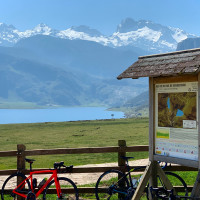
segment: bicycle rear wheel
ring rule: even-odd
[[[2,200],[6,200],[17,199],[17,196],[13,191],[20,183],[17,184],[17,180],[20,180],[20,182],[24,181],[26,178],[26,176],[24,174],[20,173],[14,173],[6,179],[2,187],[1,198]],[[20,193],[25,194],[27,195],[28,193],[31,189],[29,180],[26,180],[24,184],[16,190]],[[25,199],[24,197],[23,199]]]
[[[71,180],[67,178],[63,177],[59,177],[58,180],[60,184],[62,195],[63,196],[59,199],[72,200],[77,200],[79,199],[78,190],[74,182]],[[47,200],[54,199],[58,199],[57,194],[55,190],[53,192],[53,189],[56,189],[55,182],[54,180],[50,182],[45,189],[43,195],[43,200],[49,199]]]
[[[112,200],[117,200],[117,199],[121,200],[128,199],[128,195],[129,184],[128,179],[123,175],[125,174],[117,170],[110,170],[108,171],[103,173],[99,178],[96,184],[95,191],[95,193],[97,200],[103,200],[107,199]],[[118,177],[123,177],[119,179],[119,181],[118,182]]]

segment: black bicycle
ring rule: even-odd
[[[131,173],[143,168],[143,169],[146,167],[139,167],[132,169],[131,170],[129,165],[128,160],[134,158],[132,157],[128,157],[122,156],[122,157],[126,162],[127,172],[125,175],[122,171],[112,169],[105,172],[101,175],[97,181],[95,191],[96,196],[97,200],[105,199],[112,200],[117,200],[115,199],[123,200],[127,200],[132,199],[133,196],[138,184],[140,180],[141,174],[137,177],[131,178]]]
[[[97,181],[95,191],[96,196],[97,200],[101,200],[105,199],[110,200],[117,200],[115,199],[124,200],[128,200],[132,199],[133,196],[140,181],[142,176],[141,173],[140,174],[133,177],[131,175],[132,172],[136,172],[141,170],[142,169],[147,168],[145,167],[137,167],[131,170],[128,161],[130,159],[134,157],[122,157],[126,162],[127,171],[129,172],[125,173],[124,173],[118,170],[109,170],[105,172],[101,175]],[[166,175],[170,181],[171,182],[175,181],[177,185],[183,186],[182,187],[182,194],[186,195],[187,197],[188,193],[188,189],[186,184],[184,180],[178,175],[174,173],[170,172],[165,172]],[[159,188],[163,188],[165,189],[164,183],[162,181],[159,176],[157,176],[158,180],[157,180]],[[149,183],[144,191],[144,195],[145,193],[147,199],[149,199]],[[164,164],[164,169],[167,165],[168,164]]]

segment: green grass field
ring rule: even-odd
[[[148,119],[117,119],[115,120],[105,120],[83,121],[72,122],[50,123],[17,124],[0,125],[0,141],[1,151],[12,150],[16,150],[18,144],[22,144],[26,145],[26,149],[44,149],[67,148],[92,147],[118,146],[118,140],[126,140],[128,145],[144,145],[148,144]],[[117,162],[117,153],[105,153],[103,154],[92,154],[70,155],[62,155],[40,156],[32,157],[37,160],[35,161],[33,167],[52,167],[54,162],[63,160],[67,164],[79,165],[96,163],[113,162]],[[16,168],[16,158],[0,158],[0,169]],[[131,153],[136,159],[141,158],[148,157],[148,152]]]
[[[149,128],[148,119],[143,119],[125,119],[84,121],[71,122],[53,123],[18,124],[0,125],[0,141],[1,151],[16,150],[18,144],[24,144],[28,150],[38,149],[74,148],[85,147],[95,147],[118,146],[118,140],[126,140],[128,146],[139,145],[148,145],[148,126]],[[93,154],[65,155],[35,156],[31,157],[37,160],[33,163],[33,168],[48,168],[53,167],[53,163],[56,161],[64,161],[66,165],[76,165],[93,164],[111,162],[117,162],[117,153],[105,153],[103,154]],[[4,157],[0,159],[0,170],[9,169],[16,169],[16,157]],[[188,185],[193,185],[197,174],[196,172],[178,172]],[[137,159],[146,158],[148,157],[148,152],[141,152],[137,153],[130,153],[129,155],[133,156]]]

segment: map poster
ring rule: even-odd
[[[198,117],[197,115],[198,105],[197,101],[198,93],[198,82],[184,82],[182,83],[174,83],[156,84],[155,87],[155,110],[155,116],[156,120],[155,129],[155,154],[160,155],[168,156],[193,160],[198,160],[198,130],[197,121]]]

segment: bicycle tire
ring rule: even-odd
[[[188,189],[187,185],[183,179],[181,178],[183,177],[181,177],[175,173],[171,172],[165,172],[165,173],[169,180],[172,184],[173,186],[175,182],[177,186],[181,186],[183,187],[183,191],[176,191],[176,189],[175,189],[177,196],[188,196]],[[163,193],[166,189],[166,187],[165,187],[163,182],[162,181],[158,175],[157,177],[158,183],[158,187],[162,187],[164,188]],[[147,199],[149,199],[148,194],[149,194],[148,190],[149,191],[147,187]],[[149,187],[149,186],[150,185],[146,186]],[[164,193],[163,196],[165,195]],[[162,195],[161,193],[160,195]]]
[[[77,187],[74,182],[70,179],[63,177],[58,177],[58,181],[59,181],[62,193],[62,195],[63,195],[61,199],[76,200],[78,200],[79,199],[79,195]],[[54,180],[50,182],[45,189],[43,195],[43,200],[50,199],[58,199],[57,194],[52,194],[49,189],[50,187],[55,188],[55,182]],[[66,188],[70,189],[70,193],[66,193],[68,192],[63,189],[68,189]]]
[[[188,196],[188,189],[187,185],[183,179],[183,178],[178,175],[178,174],[171,172],[165,172],[165,173],[168,177],[171,176],[172,178],[172,176],[178,179],[181,184],[180,186],[183,186],[183,190],[184,196]],[[177,192],[178,196],[179,194],[178,193],[180,192]]]
[[[1,198],[2,200],[7,199],[16,199],[17,197],[17,195],[13,193],[11,189],[15,189],[17,186],[17,178],[20,177],[21,177],[23,181],[24,180],[27,178],[24,174],[20,173],[15,173],[11,175],[5,180],[5,181],[2,187]],[[20,192],[24,194],[28,194],[28,193],[31,189],[30,183],[28,179],[27,179],[26,183],[25,188],[21,188]]]
[[[96,198],[97,200],[101,200],[105,199],[114,200],[118,199],[120,200],[129,199],[128,196],[129,182],[128,180],[121,171],[115,170],[110,170],[105,172],[98,178],[95,188],[95,192]],[[123,192],[127,194],[122,195],[117,192],[114,192],[113,190],[114,188]],[[122,178],[121,178],[118,182],[118,177],[124,177]],[[125,184],[122,186],[123,181]],[[102,192],[103,189],[106,192]]]

